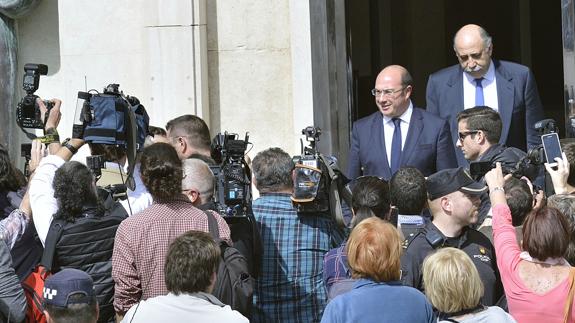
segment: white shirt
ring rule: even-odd
[[[387,158],[390,165],[391,163],[391,152],[392,146],[393,134],[395,130],[395,126],[392,119],[386,116],[383,116],[384,139],[385,139],[386,150]],[[401,121],[400,125],[402,140],[402,152],[405,144],[411,118],[413,110],[413,106],[411,100],[407,109],[399,118]]]
[[[122,322],[144,323],[145,322],[187,322],[232,323],[236,322],[241,323],[246,323],[250,321],[238,312],[232,309],[227,305],[223,307],[215,305],[208,301],[197,297],[193,295],[185,294],[175,295],[171,293],[167,295],[154,297],[141,302],[131,307],[124,317]]]
[[[54,190],[52,184],[56,170],[64,164],[65,160],[56,155],[50,155],[43,158],[40,162],[30,183],[29,190],[30,202],[33,216],[33,220],[37,233],[43,246],[49,230],[53,215],[58,209],[57,201],[54,196]]]
[[[152,204],[153,200],[152,196],[147,190],[141,178],[140,167],[139,162],[135,167],[133,176],[136,186],[134,191],[127,189],[127,200],[121,200],[120,202],[129,215],[135,214],[145,209]]]
[[[487,73],[483,77],[482,84],[483,88],[484,100],[484,105],[498,111],[497,85],[496,84],[495,70],[493,61],[491,61]],[[463,78],[464,109],[467,109],[475,107],[475,100],[476,84],[475,79],[466,72],[462,72],[464,77]]]

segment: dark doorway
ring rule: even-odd
[[[483,26],[493,37],[493,58],[513,61],[529,66],[535,74],[546,117],[556,119],[563,135],[565,127],[564,112],[562,33],[561,18],[561,0],[544,1],[528,0],[510,0],[506,1],[486,0],[481,2],[464,0],[443,0],[429,1],[407,0],[402,1],[382,0],[356,1],[346,0],[346,19],[348,48],[351,59],[353,84],[351,110],[352,122],[377,110],[370,90],[379,71],[386,65],[397,64],[405,66],[411,73],[414,79],[414,91],[412,97],[415,106],[425,107],[425,92],[428,76],[437,70],[457,63],[452,46],[452,36],[463,25],[473,23]]]

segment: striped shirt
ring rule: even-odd
[[[327,300],[326,290],[323,281],[323,258],[326,252],[332,248],[341,244],[343,240],[343,234],[332,219],[324,215],[308,213],[304,214],[298,214],[293,207],[289,194],[277,193],[263,193],[261,197],[253,202],[253,210],[261,236],[263,245],[262,265],[261,272],[256,282],[256,288],[254,292],[254,307],[252,315],[252,322],[319,322]]]

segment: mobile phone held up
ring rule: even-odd
[[[545,154],[547,163],[549,163],[551,167],[556,167],[557,165],[555,158],[562,158],[562,152],[558,135],[557,133],[548,133],[550,134],[545,134],[541,136],[542,141]]]

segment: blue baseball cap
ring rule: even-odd
[[[71,304],[91,304],[95,299],[95,293],[92,278],[86,273],[80,270],[74,269],[64,269],[49,277],[45,282],[43,292],[44,304],[54,306],[65,308]],[[76,295],[74,298],[70,299],[70,297]]]

